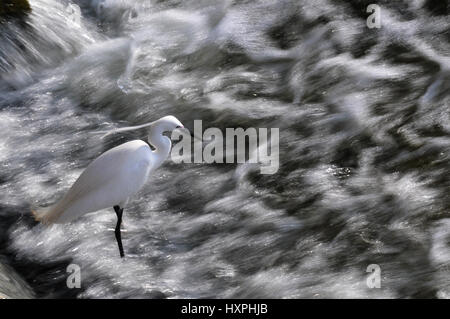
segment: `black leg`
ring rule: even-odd
[[[125,257],[124,256],[124,254],[123,247],[121,237],[121,225],[122,219],[123,209],[118,206],[114,206],[114,209],[117,215],[117,219],[118,218],[115,230],[115,235],[118,245],[120,253],[121,258]]]

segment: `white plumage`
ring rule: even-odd
[[[92,162],[83,172],[63,198],[54,206],[48,210],[36,214],[37,219],[45,223],[65,223],[73,220],[81,215],[117,205],[124,204],[128,198],[139,190],[144,184],[151,169],[152,152],[148,144],[140,140],[135,140],[123,144],[111,149],[104,153]]]

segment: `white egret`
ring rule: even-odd
[[[173,116],[166,116],[153,122],[137,126],[118,129],[112,132],[120,132],[149,127],[148,144],[141,140],[135,140],[122,144],[107,151],[90,163],[61,200],[49,208],[37,211],[32,211],[36,220],[46,224],[57,224],[69,222],[82,215],[110,207],[113,207],[117,215],[117,222],[115,230],[115,234],[121,257],[124,257],[120,228],[122,220],[123,209],[128,199],[142,188],[151,172],[158,168],[168,157],[172,144],[170,139],[162,134],[166,132],[170,132],[177,128],[184,128],[180,121]],[[149,144],[154,148],[152,152]]]

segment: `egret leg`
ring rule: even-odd
[[[117,222],[115,230],[115,235],[118,245],[121,258],[125,257],[124,256],[124,254],[123,247],[121,237],[121,226],[122,220],[123,208],[120,208],[120,206],[115,206],[113,207],[116,213],[118,220],[117,218]]]

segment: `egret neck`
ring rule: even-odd
[[[149,144],[156,149],[152,152],[152,169],[155,169],[161,166],[164,161],[168,158],[172,145],[171,140],[167,137],[163,135],[164,128],[160,126],[156,126],[151,128],[149,133],[148,140]]]

